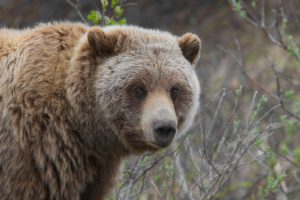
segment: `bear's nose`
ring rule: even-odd
[[[162,121],[157,121],[153,123],[154,135],[155,140],[157,145],[161,147],[165,147],[169,145],[174,137],[174,136],[176,132],[176,123],[172,121],[166,120]]]

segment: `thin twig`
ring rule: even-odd
[[[79,0],[76,1],[76,3],[74,3],[70,0],[66,0],[66,2],[68,2],[70,6],[72,6],[76,11],[80,18],[84,23],[88,24],[88,22],[83,15],[78,7]]]
[[[271,65],[271,68],[275,76],[277,89],[277,95],[279,99],[279,103],[281,106],[281,107],[284,111],[286,113],[291,117],[299,121],[300,121],[300,117],[295,114],[286,108],[285,104],[284,103],[282,92],[279,76],[277,72],[274,67],[274,65]]]

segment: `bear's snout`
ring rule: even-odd
[[[165,92],[155,92],[151,94],[150,93],[144,105],[144,109],[143,113],[142,122],[144,130],[145,137],[147,141],[152,143],[158,147],[161,148],[167,147],[172,141],[174,137],[177,130],[177,118],[172,101],[169,97]]]
[[[155,141],[157,145],[161,147],[165,147],[169,145],[172,141],[175,135],[176,131],[176,122],[171,120],[158,120],[160,121],[155,121],[153,124],[153,129]]]

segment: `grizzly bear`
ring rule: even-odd
[[[0,30],[0,200],[62,199],[66,200],[91,199],[105,199],[112,188],[122,160],[132,154],[137,155],[146,151],[154,152],[169,145],[176,135],[184,133],[192,122],[198,107],[200,88],[194,67],[199,58],[201,42],[196,35],[190,33],[177,37],[167,32],[142,28],[134,26],[90,27],[82,24],[62,23],[42,24],[32,29],[14,30],[4,28]]]

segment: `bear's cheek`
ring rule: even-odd
[[[115,121],[115,125],[118,130],[120,136],[126,148],[132,153],[137,155],[142,153],[146,151],[153,151],[157,150],[157,147],[153,146],[148,140],[145,136],[145,132],[141,124],[141,118],[142,112],[140,108],[135,105],[131,104],[127,104],[126,109],[121,112],[124,114],[119,115],[118,119],[116,120]]]
[[[186,120],[193,120],[188,118],[189,111],[190,113],[192,108],[193,110],[193,106],[192,93],[189,91],[181,95],[174,103],[175,112],[178,119],[178,129],[179,133],[181,131],[183,127],[181,127],[185,124]]]

